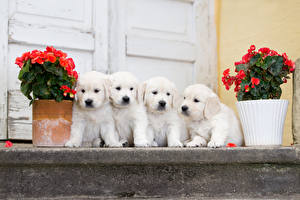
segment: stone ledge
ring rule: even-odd
[[[173,164],[177,165],[184,164],[186,165],[191,164],[260,164],[266,163],[287,164],[300,164],[300,148],[296,147],[247,147],[225,148],[212,149],[208,148],[74,148],[35,148],[30,145],[24,145],[16,144],[11,148],[0,148],[0,166],[11,165],[82,165],[90,164],[105,165],[150,165]]]
[[[281,199],[293,197],[297,198],[300,194],[300,163],[298,147],[258,148],[222,148],[218,149],[198,148],[124,148],[120,149],[98,148],[80,148],[76,149],[58,148],[34,148],[30,145],[24,145],[14,144],[13,148],[0,148],[0,199],[7,199],[11,198],[20,199],[31,198],[38,199],[45,198],[66,199],[74,197],[81,199],[85,197],[96,199],[106,199],[110,198],[119,199],[123,198],[142,199],[202,199],[213,198],[217,199],[232,198],[259,198],[272,197]]]

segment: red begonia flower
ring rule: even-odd
[[[228,76],[230,71],[229,67],[228,69],[224,70],[223,74],[224,76]]]
[[[66,67],[68,64],[68,60],[64,58],[60,58],[59,60],[60,62],[60,64],[62,67]]]
[[[251,80],[252,85],[259,85],[260,83],[260,79],[252,77]]]
[[[250,89],[249,85],[245,85],[245,92],[249,92],[250,90]]]
[[[9,141],[6,141],[5,143],[5,147],[9,148],[13,146],[13,143]]]
[[[47,57],[46,61],[48,61],[52,63],[54,63],[56,60],[56,58],[53,53],[47,53]]]
[[[244,79],[246,76],[245,72],[243,71],[245,70],[240,70],[238,73],[237,78],[242,79]]]
[[[237,147],[237,145],[233,143],[229,143],[225,146],[228,147]]]

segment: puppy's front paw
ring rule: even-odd
[[[207,146],[211,148],[216,148],[224,146],[224,143],[215,141],[213,140],[211,140],[208,144]]]
[[[102,140],[99,138],[97,138],[93,140],[92,143],[92,147],[101,147],[102,143]]]
[[[152,141],[152,142],[151,146],[154,147],[158,147],[158,145],[156,141]]]
[[[174,141],[173,141],[169,143],[168,142],[168,147],[183,147],[183,145],[180,141],[176,140]]]
[[[201,138],[202,139],[195,140],[197,141],[193,140],[190,142],[186,143],[186,147],[202,147],[206,146],[207,143],[205,139]]]
[[[129,142],[125,139],[121,139],[120,142],[122,145],[122,147],[129,147]]]
[[[121,142],[117,142],[117,143],[108,144],[107,147],[118,148],[119,147],[123,147],[123,144]]]
[[[80,142],[74,140],[70,140],[65,143],[65,147],[80,147],[81,146]]]
[[[149,147],[150,145],[150,143],[145,139],[138,139],[140,140],[135,140],[134,143],[135,147]]]
[[[198,147],[201,145],[193,141],[190,142],[186,143],[186,147]]]

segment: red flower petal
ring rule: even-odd
[[[225,146],[228,147],[237,147],[237,145],[233,143],[229,143]]]
[[[9,141],[6,141],[5,143],[5,147],[9,148],[13,146],[13,143]]]

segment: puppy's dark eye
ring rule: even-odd
[[[97,93],[101,90],[98,89],[95,89],[94,92]]]
[[[196,103],[201,102],[199,100],[195,98],[194,101]]]
[[[186,97],[183,98],[186,99]]]
[[[170,96],[170,93],[168,92],[165,94],[168,96]]]
[[[121,87],[116,87],[116,90],[121,90]]]
[[[83,89],[80,91],[83,93],[85,93],[85,90]]]
[[[157,91],[152,91],[152,94],[156,95],[157,93]]]
[[[131,92],[134,88],[132,87],[130,88]]]

